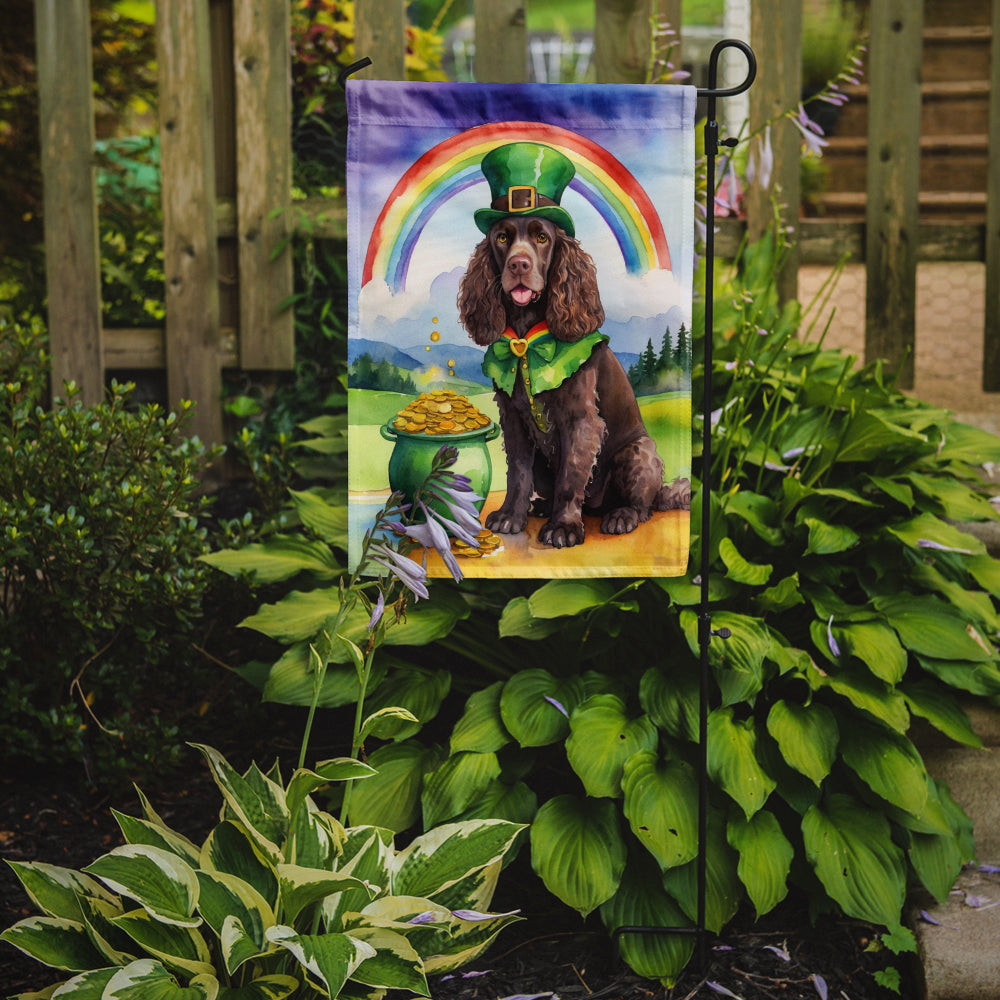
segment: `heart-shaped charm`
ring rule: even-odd
[[[513,354],[519,358],[524,356],[528,347],[528,341],[522,338],[511,339],[510,348]]]

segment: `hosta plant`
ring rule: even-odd
[[[374,770],[353,758],[339,758],[296,770],[286,785],[275,767],[266,773],[254,765],[241,775],[216,750],[201,746],[224,802],[219,821],[200,846],[167,826],[141,794],[142,818],[115,813],[126,841],[79,872],[43,863],[10,863],[40,913],[5,929],[1,938],[64,975],[64,982],[38,995],[81,1000],[276,1000],[286,997],[381,998],[392,988],[428,997],[427,975],[453,969],[476,957],[517,914],[488,912],[501,865],[522,827],[500,820],[446,824],[397,850],[390,830],[371,826],[346,827],[316,805],[312,794],[330,782],[369,779]]]

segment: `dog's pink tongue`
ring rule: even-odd
[[[519,285],[512,289],[510,293],[512,298],[518,305],[523,306],[532,301],[534,294],[531,289],[523,285]]]

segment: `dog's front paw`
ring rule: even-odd
[[[517,534],[523,531],[527,522],[527,514],[518,514],[502,507],[487,516],[485,523],[486,528],[498,534]]]
[[[639,523],[648,519],[648,512],[644,517],[635,507],[621,507],[608,512],[602,520],[601,529],[603,533],[617,535],[626,534],[635,530]]]
[[[555,548],[571,547],[583,543],[585,535],[583,520],[574,522],[564,522],[548,521],[540,530],[538,536],[539,543],[550,545]]]

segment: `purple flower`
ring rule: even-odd
[[[763,136],[759,138],[758,142],[752,145],[747,170],[747,177],[748,183],[753,184],[756,180],[762,189],[769,189],[774,163],[774,156],[771,141],[771,128],[769,124],[764,131]]]
[[[802,104],[800,102],[797,114],[790,113],[791,120],[801,134],[808,152],[818,156],[822,156],[822,150],[828,143],[823,137],[823,129],[808,116]]]
[[[817,993],[822,1000],[827,1000],[828,994],[828,988],[824,978],[817,974],[814,974],[810,977],[812,980]]]
[[[388,569],[395,576],[417,597],[427,598],[429,594],[426,585],[426,569],[409,558],[401,555],[383,542],[372,546],[370,550],[371,559]]]
[[[551,696],[545,695],[543,699],[552,705],[562,714],[568,718],[569,714],[566,709],[558,700]]]
[[[929,539],[922,538],[917,540],[917,547],[924,548],[969,555],[973,553],[968,549],[948,546]]]
[[[417,925],[434,922],[436,919],[436,914],[432,911],[425,911],[411,918],[407,923],[413,925]]]
[[[383,592],[379,591],[377,601],[373,609],[367,628],[369,632],[373,631],[381,619],[384,612],[385,605]]]
[[[790,954],[786,949],[772,945],[765,945],[763,950],[768,950],[772,952],[785,962],[790,962]]]
[[[742,1000],[742,998],[717,982],[708,981],[704,984],[711,990],[724,996],[735,998],[735,1000]]]
[[[452,576],[457,581],[462,581],[463,575],[457,561],[451,550],[449,537],[447,531],[431,514],[421,501],[417,502],[427,517],[425,521],[409,525],[397,524],[392,527],[428,550],[436,550],[441,557]]]
[[[451,910],[452,915],[462,920],[473,922],[485,921],[500,917],[513,916],[518,914],[521,910],[510,911],[506,913],[486,913],[478,911],[463,909]]]
[[[833,617],[832,613],[828,621],[827,633],[828,645],[833,656],[839,658],[841,655],[841,651],[839,646],[834,637],[832,630]]]
[[[430,496],[446,505],[451,516],[451,520],[434,508],[427,508],[421,500],[420,505],[428,517],[432,517],[439,521],[449,533],[470,545],[478,547],[478,533],[482,527],[474,503],[482,498],[472,492],[461,498],[447,490],[441,491],[432,489],[427,491]]]

